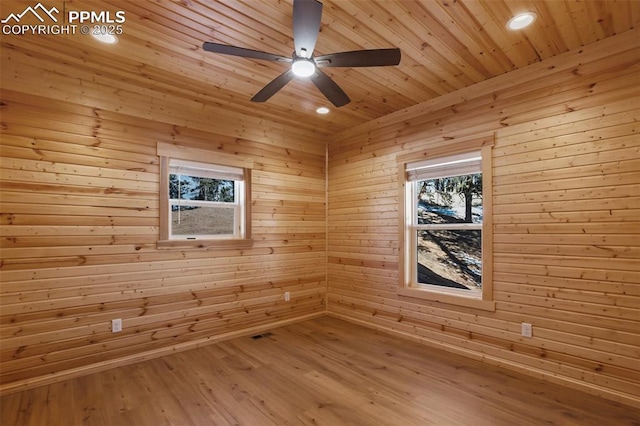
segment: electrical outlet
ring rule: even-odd
[[[522,323],[521,326],[521,334],[523,337],[532,338],[532,324],[528,323]]]
[[[122,331],[122,320],[120,319],[113,319],[111,323],[112,333],[117,333]]]
[[[289,300],[290,302],[290,291],[289,293],[288,291],[284,293],[284,300],[288,302]]]

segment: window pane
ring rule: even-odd
[[[482,173],[476,174],[423,180],[416,183],[417,198],[417,224],[423,224],[478,223],[482,223]]]
[[[234,202],[234,181],[229,180],[206,178],[181,174],[170,174],[169,185],[169,199],[181,199],[205,201],[230,202]]]
[[[418,230],[417,235],[417,283],[429,284],[469,290],[481,289],[481,268],[482,264],[481,245],[481,230]]]
[[[234,208],[218,207],[197,207],[172,205],[171,213],[172,227],[172,235],[234,235]]]

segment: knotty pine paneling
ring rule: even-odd
[[[353,103],[323,118],[310,113],[324,98],[308,84],[294,82],[262,107],[247,100],[281,70],[278,65],[202,53],[201,42],[208,39],[278,52],[290,42],[290,5],[264,2],[192,3],[113,1],[104,3],[110,8],[127,10],[127,36],[109,50],[98,48],[88,37],[22,36],[3,38],[1,57],[0,231],[2,238],[0,338],[2,393],[202,344],[325,312],[328,265],[331,313],[480,358],[627,402],[637,393],[638,321],[638,248],[637,159],[638,61],[636,3],[587,4],[547,2],[535,4],[539,29],[518,34],[505,31],[503,23],[514,2],[415,3],[327,2],[318,52],[397,46],[403,50],[402,67],[329,71],[353,98]],[[490,314],[397,297],[397,154],[497,133],[494,161],[495,314]],[[252,207],[254,247],[249,250],[158,250],[158,179],[157,140],[251,157],[255,163]],[[343,128],[332,140],[330,156],[330,221],[326,217],[325,139]],[[534,323],[534,340],[519,339],[519,323],[524,320]],[[124,333],[110,334],[110,319],[124,318]],[[283,303],[283,291],[291,291],[292,303]],[[73,0],[73,5],[91,9],[90,3]]]
[[[0,163],[1,301],[0,331],[1,391],[6,392],[202,344],[236,334],[256,331],[325,313],[326,179],[326,146],[313,132],[248,116],[232,115],[219,106],[198,103],[178,91],[166,92],[78,69],[68,62],[54,62],[45,55],[30,55],[9,46],[2,48],[2,142]],[[159,222],[159,170],[156,144],[159,140],[251,158],[254,163],[252,190],[253,248],[241,250],[158,250]],[[110,325],[113,318],[123,319],[123,333],[111,334]],[[291,292],[291,302],[284,302],[284,291]]]
[[[617,36],[467,88],[336,135],[329,144],[328,234],[328,309],[331,314],[483,360],[640,407],[640,138],[640,87],[637,83],[640,54],[637,29],[626,36]],[[491,134],[495,135],[493,154],[493,294],[497,311],[489,312],[398,296],[398,202],[396,156],[413,151],[424,151]],[[533,323],[533,339],[520,336],[520,322]]]

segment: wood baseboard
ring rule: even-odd
[[[290,319],[278,321],[218,335],[125,357],[63,371],[48,375],[0,385],[0,396],[51,384],[102,371],[204,346],[239,337],[265,332],[272,329],[296,323],[321,317],[326,315],[363,326],[378,331],[414,341],[431,347],[453,353],[540,379],[581,391],[636,408],[640,408],[640,399],[604,388],[565,377],[557,376],[545,371],[528,367],[491,356],[474,352],[450,345],[364,321],[333,312],[323,311]]]
[[[51,384],[86,375],[163,356],[204,346],[239,337],[262,333],[272,329],[312,319],[325,316],[327,311],[322,311],[290,319],[273,322],[244,329],[208,337],[163,348],[144,352],[137,354],[54,373],[49,375],[18,381],[0,385],[0,396]]]
[[[474,352],[458,347],[419,336],[414,335],[384,326],[364,321],[341,314],[329,311],[327,314],[332,317],[357,324],[378,331],[414,341],[434,348],[439,349],[499,367],[504,368],[549,382],[577,390],[636,408],[640,408],[640,399],[630,395],[618,392],[595,385],[582,382],[568,377],[558,376],[546,371],[525,366],[488,355]]]

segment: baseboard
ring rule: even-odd
[[[262,333],[272,329],[320,317],[326,316],[326,311],[322,311],[293,318],[264,324],[244,329],[182,343],[133,355],[128,356],[54,373],[49,375],[27,379],[0,385],[0,396],[22,391],[63,381],[111,369],[192,349],[239,337]]]
[[[632,395],[626,394],[591,384],[585,383],[569,377],[558,376],[546,371],[534,368],[502,359],[492,356],[478,353],[448,344],[383,326],[329,311],[327,314],[331,317],[353,323],[388,334],[417,342],[421,344],[483,362],[495,366],[503,368],[552,383],[556,384],[597,396],[636,408],[640,408],[640,399]]]
[[[0,385],[0,396],[48,385],[83,376],[164,356],[232,339],[238,337],[247,336],[264,332],[277,328],[325,316],[329,316],[353,323],[388,334],[406,339],[438,349],[453,353],[543,380],[604,398],[636,408],[640,408],[640,399],[621,393],[566,377],[560,377],[548,372],[468,350],[408,333],[354,318],[333,312],[322,311],[302,316],[261,325],[166,347],[129,356],[54,373],[49,375],[18,381]]]

